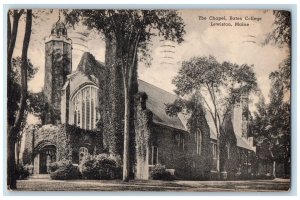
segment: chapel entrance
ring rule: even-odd
[[[39,173],[41,174],[45,174],[50,173],[49,167],[51,163],[55,162],[56,160],[56,148],[53,146],[45,146],[40,150],[39,157]]]

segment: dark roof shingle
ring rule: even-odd
[[[153,115],[153,121],[156,123],[168,126],[174,128],[186,131],[185,127],[179,117],[171,117],[167,115],[165,111],[166,105],[168,103],[172,103],[176,100],[176,96],[164,90],[146,82],[141,80],[138,80],[139,87],[139,91],[142,92],[146,92],[148,96],[147,104],[147,108],[152,111]]]

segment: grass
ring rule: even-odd
[[[245,191],[250,192],[257,192],[288,191],[290,187],[290,182],[281,180],[266,180],[244,181],[153,181],[155,180],[147,181],[137,181],[123,182],[119,180],[112,180],[108,181],[100,180],[73,180],[63,181],[44,179],[31,179],[27,180],[19,180],[17,183],[17,191],[184,191],[207,192],[230,191],[234,191],[241,192]]]

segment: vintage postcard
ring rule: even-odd
[[[291,66],[291,12],[283,10],[167,10],[35,9],[10,9],[7,15],[7,189],[15,191],[159,191],[202,192],[236,191],[240,192],[289,191],[291,174],[291,106],[290,102]]]

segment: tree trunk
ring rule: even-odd
[[[276,177],[276,162],[274,159],[273,164],[272,174],[275,179]]]
[[[26,19],[25,35],[24,36],[22,51],[21,76],[21,93],[20,106],[14,123],[12,127],[8,126],[10,127],[8,134],[8,153],[7,160],[8,164],[7,168],[8,176],[7,185],[9,189],[15,189],[16,187],[16,178],[15,173],[16,165],[15,160],[16,162],[15,155],[15,145],[17,137],[17,136],[20,132],[22,121],[23,119],[24,121],[24,114],[26,105],[27,95],[27,70],[28,60],[27,56],[30,39],[31,34],[32,20],[32,10],[27,10]]]
[[[130,154],[129,156],[130,150],[129,151],[130,139],[130,101],[130,97],[132,89],[132,85],[133,83],[132,81],[134,73],[136,63],[136,59],[138,46],[140,40],[141,30],[139,30],[133,43],[134,47],[131,52],[131,48],[128,49],[128,53],[126,67],[123,63],[123,68],[122,73],[123,71],[124,94],[124,104],[125,108],[124,115],[124,141],[123,162],[123,181],[129,181],[129,176],[130,164],[129,160]],[[128,73],[125,72],[128,70]]]
[[[218,132],[217,137],[217,150],[216,154],[217,164],[217,171],[219,178],[220,176],[220,172],[221,174],[220,169],[220,135]]]
[[[124,95],[125,103],[124,122],[124,143],[123,162],[123,181],[129,181],[129,134],[130,116],[130,104],[129,93],[127,85],[125,83],[124,88]]]
[[[7,87],[7,91],[8,93],[11,92],[12,88],[12,80],[11,76],[12,72],[12,58],[15,46],[18,31],[19,19],[23,12],[23,10],[22,9],[19,13],[17,10],[13,10],[13,20],[12,25],[11,27],[10,15],[9,11],[7,16],[8,20],[8,28],[7,32],[8,36],[7,45],[7,68],[8,74]],[[11,119],[14,118],[11,116],[15,113],[8,112],[7,114],[9,126],[12,127],[13,125],[13,123]]]
[[[15,147],[16,145],[16,151],[17,161],[16,165],[17,163],[17,167],[20,163],[20,157],[21,143],[22,138],[18,138]]]
[[[8,135],[8,140],[7,157],[7,188],[11,190],[17,189],[16,188],[16,172],[15,155],[15,140],[13,137],[14,134],[15,136],[14,129],[13,127],[10,132],[11,134]]]
[[[16,189],[15,165],[14,161],[15,161],[14,155],[15,157],[15,144],[14,140],[13,135],[15,135],[13,127],[10,127],[14,124],[8,124],[8,129],[7,140],[8,144],[7,147],[7,183],[8,189]],[[11,62],[14,49],[18,30],[19,18],[18,13],[17,15],[17,10],[14,10],[13,19],[13,25],[11,28],[10,16],[9,11],[7,16],[8,20],[8,28],[7,32],[8,36],[7,47],[7,65],[8,75],[9,77],[12,72]],[[11,82],[10,78],[8,78],[8,86],[7,91],[11,93]],[[8,113],[8,115],[12,114],[13,113]]]

